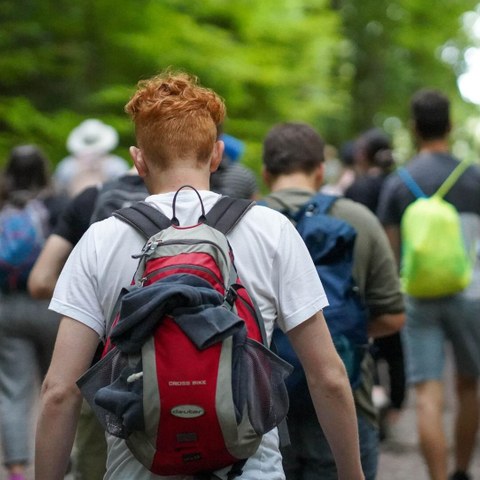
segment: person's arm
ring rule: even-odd
[[[306,321],[288,331],[288,336],[304,368],[310,392],[318,418],[333,453],[337,468],[339,480],[359,480],[364,479],[360,459],[358,432],[354,402],[350,385],[344,365],[335,349],[322,312],[318,312]]]
[[[42,386],[41,401],[36,433],[35,452],[35,478],[41,480],[63,480],[66,472],[75,435],[77,422],[82,399],[80,392],[75,382],[89,367],[99,341],[97,333],[88,327],[68,317],[64,317],[61,322],[50,367]]]
[[[29,276],[27,285],[29,293],[33,298],[40,299],[46,299],[51,298],[58,278],[63,267],[67,259],[73,248],[72,243],[58,235],[52,233],[48,238]]]
[[[398,273],[398,264],[400,252],[399,247],[399,237],[396,241],[394,235],[391,239],[385,230],[376,218],[371,218],[369,258],[365,289],[366,303],[370,313],[370,317],[368,325],[368,333],[371,338],[377,338],[387,336],[398,332],[403,326],[405,322],[404,305]],[[390,234],[399,233],[398,227],[390,227]],[[392,241],[397,247],[392,248]]]
[[[394,334],[401,330],[404,325],[405,321],[405,315],[402,311],[398,313],[390,313],[386,314],[378,315],[372,318],[368,325],[368,334],[370,338],[378,338]]]
[[[69,201],[59,218],[52,233],[47,240],[30,274],[28,281],[28,290],[33,298],[46,299],[51,297],[59,275],[69,255],[89,226],[99,190],[96,185],[88,188]]]

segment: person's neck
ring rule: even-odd
[[[189,185],[198,190],[209,190],[210,186],[210,172],[204,169],[200,170],[195,168],[176,168],[149,175],[145,180],[149,190],[153,194],[157,194],[175,192],[184,185]]]
[[[282,190],[289,189],[298,189],[312,191],[310,192],[314,193],[318,190],[315,179],[309,175],[302,173],[297,172],[291,174],[278,176],[272,181],[270,185],[270,189],[272,193]]]
[[[422,153],[445,153],[449,152],[449,143],[447,139],[441,138],[443,139],[426,140],[422,140],[419,144],[418,152]]]

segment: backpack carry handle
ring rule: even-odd
[[[206,217],[204,205],[200,194],[197,189],[190,185],[184,185],[178,189],[173,198],[172,205],[172,213],[173,215],[171,221],[171,225],[176,226],[180,225],[179,221],[177,218],[175,213],[177,196],[182,189],[187,188],[191,188],[197,194],[201,207],[202,213],[198,220],[198,223],[206,223]]]
[[[156,208],[145,202],[140,201],[128,207],[115,211],[113,216],[135,228],[146,239],[167,228],[171,225],[171,220]],[[226,235],[231,232],[246,213],[255,203],[253,200],[235,199],[225,196],[220,198],[206,215],[206,224],[217,229]]]

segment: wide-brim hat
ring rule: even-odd
[[[66,145],[69,152],[74,155],[97,154],[102,154],[107,153],[114,149],[118,144],[118,133],[114,128],[97,119],[89,119],[84,121],[78,126],[72,130],[68,137]]]

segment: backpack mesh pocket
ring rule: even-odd
[[[261,435],[273,429],[286,417],[289,406],[288,394],[284,380],[291,374],[293,367],[259,342],[248,338],[244,344],[245,364],[247,372],[247,405],[250,422],[256,433]]]
[[[120,377],[121,373],[128,367],[128,356],[123,353],[118,349],[114,347],[108,354],[89,369],[77,382],[77,384],[82,394],[94,412],[104,430],[113,435],[122,438],[127,438],[129,433],[123,424],[123,420],[114,413],[98,405],[95,400],[97,392],[103,388],[107,387]]]

